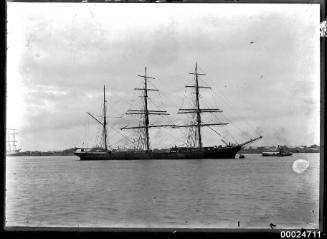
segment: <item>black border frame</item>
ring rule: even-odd
[[[0,150],[2,153],[1,167],[3,174],[1,181],[3,192],[1,195],[2,208],[1,213],[1,232],[13,236],[25,236],[27,233],[34,237],[41,236],[50,233],[55,236],[60,236],[66,233],[78,236],[89,236],[91,232],[98,232],[94,235],[102,234],[104,232],[109,233],[113,236],[126,236],[133,232],[135,236],[192,236],[232,236],[269,237],[280,238],[280,233],[281,229],[215,229],[203,228],[199,229],[185,228],[94,228],[90,227],[84,228],[66,227],[68,228],[58,227],[5,227],[5,199],[6,165],[5,161],[6,117],[6,55],[7,50],[6,37],[6,24],[7,22],[6,9],[8,2],[19,2],[76,3],[83,3],[83,0],[54,0],[50,1],[42,0],[9,0],[0,2],[4,4],[3,11],[4,35],[5,41],[3,41],[3,67],[2,71],[3,79],[1,82],[2,108],[2,125],[0,132],[3,135]],[[325,41],[326,37],[320,37],[320,111],[320,171],[319,228],[321,234],[321,238],[326,238],[326,205],[325,201],[326,199],[327,187],[325,174],[326,170],[325,157],[325,117],[326,119],[325,110],[325,67],[326,63],[325,58]],[[88,0],[87,3],[104,3],[108,4],[131,3],[154,3],[158,4],[189,3],[203,3],[214,4],[218,3],[241,4],[247,3],[274,4],[320,4],[320,22],[326,19],[326,2],[323,0],[247,0],[208,0],[204,1],[192,0],[169,0],[156,2],[152,0],[130,0],[111,0],[111,2],[104,0]],[[290,231],[297,231],[293,229]]]

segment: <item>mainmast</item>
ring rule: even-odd
[[[148,77],[147,74],[147,67],[145,67],[145,73],[143,76],[139,75],[139,76],[144,78],[144,120],[145,132],[146,146],[146,150],[149,151],[149,119],[148,104],[147,99],[148,101],[148,92],[147,83],[147,79],[150,78],[154,79],[154,77]]]
[[[158,89],[154,89],[148,88],[148,79],[154,79],[156,78],[147,75],[147,67],[145,67],[145,71],[144,75],[137,75],[140,77],[144,79],[144,88],[135,88],[135,90],[138,90],[143,91],[143,95],[141,97],[145,98],[144,99],[144,106],[142,110],[129,110],[125,113],[128,114],[139,114],[144,115],[143,120],[143,125],[138,126],[126,127],[121,128],[121,130],[130,129],[138,129],[142,128],[146,130],[144,130],[145,145],[145,149],[147,152],[150,151],[150,145],[149,128],[156,127],[164,127],[175,126],[173,125],[150,125],[149,115],[168,115],[170,114],[166,112],[168,111],[158,110],[149,110],[148,107],[148,92],[151,91],[159,91]]]
[[[214,108],[201,108],[200,105],[199,94],[200,94],[199,90],[200,88],[207,89],[211,89],[211,87],[201,86],[199,86],[199,81],[198,76],[206,74],[198,73],[197,64],[196,62],[195,67],[195,71],[188,74],[191,74],[195,76],[195,84],[193,85],[187,85],[184,87],[191,88],[195,88],[195,108],[189,108],[187,109],[183,108],[179,109],[178,115],[179,114],[185,114],[187,113],[196,114],[196,123],[191,125],[186,125],[174,126],[177,127],[196,127],[197,129],[196,133],[197,133],[198,144],[198,148],[202,148],[203,147],[202,142],[201,127],[207,126],[218,125],[226,125],[229,123],[212,123],[206,124],[202,123],[201,118],[201,114],[203,113],[207,113],[222,112],[222,110]]]

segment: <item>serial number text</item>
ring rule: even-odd
[[[283,238],[320,238],[321,236],[321,232],[319,231],[302,230],[300,231],[292,230],[282,231],[280,233],[280,237]]]

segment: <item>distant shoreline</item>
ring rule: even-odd
[[[74,152],[77,148],[70,148],[65,150],[57,151],[25,151],[10,155],[6,155],[9,156],[74,156]],[[312,146],[291,147],[284,146],[287,150],[293,153],[320,153],[320,146],[316,145],[310,145]],[[257,148],[251,147],[240,150],[238,154],[260,154],[265,151],[276,151],[276,147],[270,146],[267,146],[263,147],[255,147]]]
[[[67,149],[59,151],[24,151],[17,153],[9,155],[6,156],[74,156],[74,154],[73,154],[76,149],[77,148],[69,148],[71,149]]]
[[[31,157],[52,156],[62,156],[66,157],[71,156],[76,156],[73,154],[53,154],[53,153],[51,154],[46,152],[42,152],[40,155],[40,153],[34,154],[25,154],[25,153],[17,155],[19,154],[6,155],[8,156],[6,157],[22,157],[26,156]],[[248,153],[240,152],[237,154],[257,154],[261,155],[261,153]],[[321,153],[319,152],[300,152],[303,153]],[[295,154],[297,154],[296,152]]]
[[[289,152],[294,153],[320,153],[320,146],[316,145],[307,146],[303,146],[289,147],[285,145],[281,145],[283,149],[284,149]],[[279,150],[276,147],[272,146],[266,146],[256,147],[256,148],[249,146],[251,147],[243,149],[238,153],[251,154],[261,154],[262,152],[277,151]]]

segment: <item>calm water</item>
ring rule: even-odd
[[[290,157],[275,158],[256,155],[246,155],[246,159],[236,160],[189,160],[121,161],[79,161],[77,157],[7,157],[6,184],[6,226],[25,226],[40,227],[44,226],[83,227],[183,227],[237,228],[237,222],[240,221],[240,228],[268,228],[271,221],[279,228],[318,228],[319,194],[319,154],[296,154]],[[301,174],[295,173],[292,168],[293,161],[301,158],[310,161],[310,167]]]

